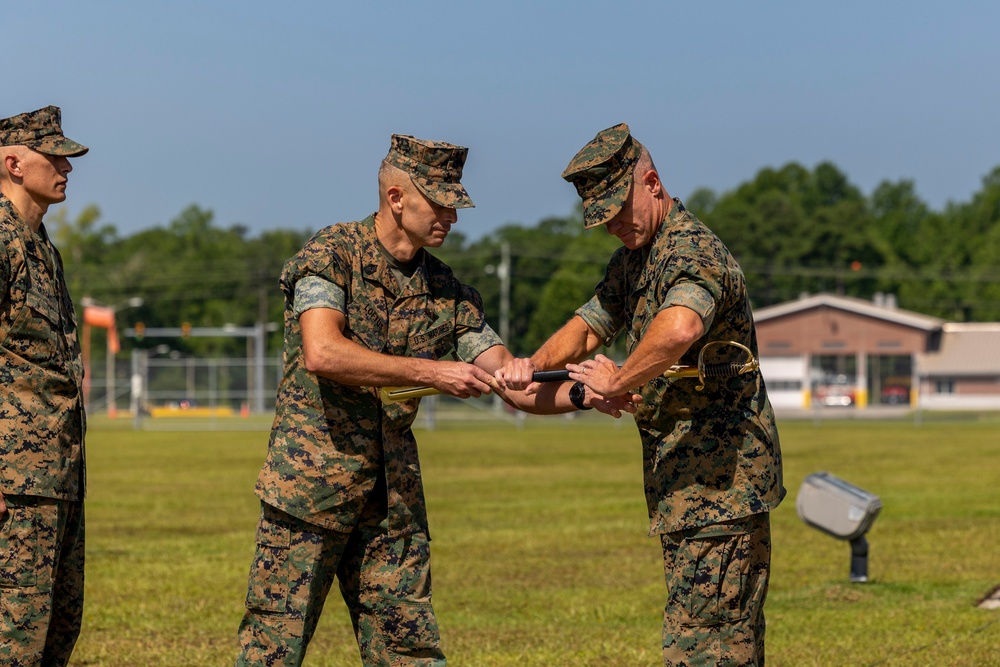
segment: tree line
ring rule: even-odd
[[[683,203],[721,237],[744,269],[755,309],[794,299],[805,293],[830,292],[870,299],[875,293],[894,294],[899,307],[955,321],[1000,321],[1000,166],[990,172],[968,202],[950,202],[941,210],[932,210],[918,195],[912,180],[884,181],[867,196],[832,163],[824,162],[811,169],[796,163],[760,170],[754,178],[725,193],[702,187],[687,197]],[[315,230],[272,229],[252,236],[244,226],[220,227],[211,211],[192,204],[168,224],[122,236],[114,225],[102,223],[98,206],[88,206],[70,221],[62,208],[46,222],[64,259],[69,287],[78,304],[85,296],[100,304],[119,307],[119,329],[141,322],[147,327],[218,327],[282,321],[282,297],[276,284],[284,261],[296,252]],[[563,217],[545,218],[533,226],[507,224],[474,241],[456,229],[435,253],[450,265],[460,279],[478,288],[484,298],[492,328],[509,331],[508,344],[515,353],[531,353],[591,295],[619,241],[600,229],[584,231],[580,207]],[[246,353],[245,341],[221,338],[123,340],[123,346],[156,347],[165,343],[184,354],[239,356]],[[268,349],[275,354],[281,347],[280,329],[269,338]],[[499,321],[502,303],[508,303],[506,328]],[[137,297],[143,301],[137,308],[125,305]],[[103,333],[95,332],[94,347],[101,344]]]

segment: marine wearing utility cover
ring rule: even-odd
[[[236,665],[298,665],[309,644],[334,575],[350,612],[364,665],[441,666],[445,661],[430,597],[429,534],[416,442],[411,429],[420,399],[383,405],[377,387],[342,384],[306,369],[300,315],[313,308],[330,308],[346,316],[345,337],[368,350],[387,355],[435,360],[453,357],[470,363],[484,351],[502,342],[486,324],[481,296],[472,288],[460,283],[447,266],[421,247],[409,262],[397,261],[379,241],[376,220],[377,213],[359,221],[333,225],[319,231],[284,267],[280,281],[285,303],[284,374],[278,390],[276,411],[266,460],[255,488],[263,503],[240,637],[243,651]],[[460,182],[467,148],[394,134],[385,162],[404,171],[422,194],[442,208],[460,208],[474,205]]]
[[[702,387],[691,379],[648,375],[636,370],[655,357],[664,363],[696,365],[702,350],[712,351],[708,363],[739,362],[744,347],[756,359],[757,340],[743,271],[720,239],[664,189],[647,150],[633,138],[627,125],[620,124],[599,132],[570,162],[563,174],[583,198],[585,226],[605,226],[625,244],[614,253],[592,299],[575,312],[587,332],[606,344],[624,333],[628,360],[616,371],[594,360],[581,362],[584,372],[606,374],[608,387],[617,388],[616,373],[623,383],[642,376],[641,401],[634,415],[642,443],[645,493],[651,533],[660,536],[668,595],[664,610],[663,665],[764,665],[764,605],[769,577],[770,545],[769,513],[784,497],[780,447],[774,415],[760,371],[707,379]],[[558,331],[546,345],[554,351],[564,339]]]
[[[51,106],[0,120],[0,156],[5,156],[0,175],[0,492],[7,510],[0,513],[0,647],[0,664],[67,665],[81,627],[84,590],[84,500],[85,486],[84,441],[86,426],[82,390],[84,373],[75,312],[66,284],[62,261],[41,220],[51,201],[37,201],[17,181],[33,169],[49,170],[44,176],[56,176],[58,163],[69,173],[67,158],[85,154],[89,149],[63,136],[60,108]],[[9,147],[25,147],[58,160],[27,162],[10,157],[20,177],[7,173]],[[17,208],[13,200],[36,203],[37,220]]]

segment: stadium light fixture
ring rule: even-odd
[[[849,541],[851,545],[850,581],[855,584],[868,582],[868,545],[865,535],[880,512],[882,504],[878,497],[826,472],[817,472],[806,477],[799,492],[796,503],[797,514],[806,524],[838,539]]]

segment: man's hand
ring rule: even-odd
[[[435,364],[435,378],[431,385],[442,393],[460,398],[478,397],[482,395],[491,393],[496,381],[488,372],[472,364],[462,362],[440,361]]]
[[[637,409],[637,404],[642,401],[642,397],[638,394],[629,393],[613,397],[605,397],[595,394],[588,388],[584,404],[594,408],[603,413],[611,416],[615,418],[620,418],[625,411],[633,415]]]
[[[615,380],[619,369],[615,362],[601,354],[597,354],[594,359],[585,361],[580,364],[569,364],[565,367],[570,371],[571,379],[582,382],[589,389],[601,396],[619,396],[624,389],[616,386]]]
[[[539,370],[530,358],[514,358],[495,372],[494,376],[501,389],[519,391],[523,390],[526,395],[532,395],[539,389],[540,383],[532,382],[532,376],[535,371]]]
[[[2,492],[0,492],[0,517],[3,517],[7,512],[7,508]]]

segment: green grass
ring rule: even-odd
[[[768,664],[774,667],[935,665],[999,665],[1000,612],[975,609],[976,600],[1000,581],[997,536],[1000,532],[1000,439],[996,423],[790,422],[781,423],[788,498],[773,515],[774,559],[768,604]],[[647,537],[637,434],[629,421],[618,425],[587,416],[584,420],[532,419],[522,431],[503,424],[462,427],[446,424],[436,432],[418,432],[433,539],[434,599],[450,664],[460,667],[592,666],[631,667],[661,664],[659,646],[664,588],[658,540]],[[83,631],[72,665],[203,666],[233,664],[258,507],[252,488],[266,448],[266,432],[133,432],[94,427],[89,435],[89,464],[87,604]],[[881,497],[885,508],[869,534],[871,584],[848,584],[849,546],[802,524],[793,503],[804,476],[825,469]],[[360,664],[345,609],[334,592],[306,663],[312,667]]]

